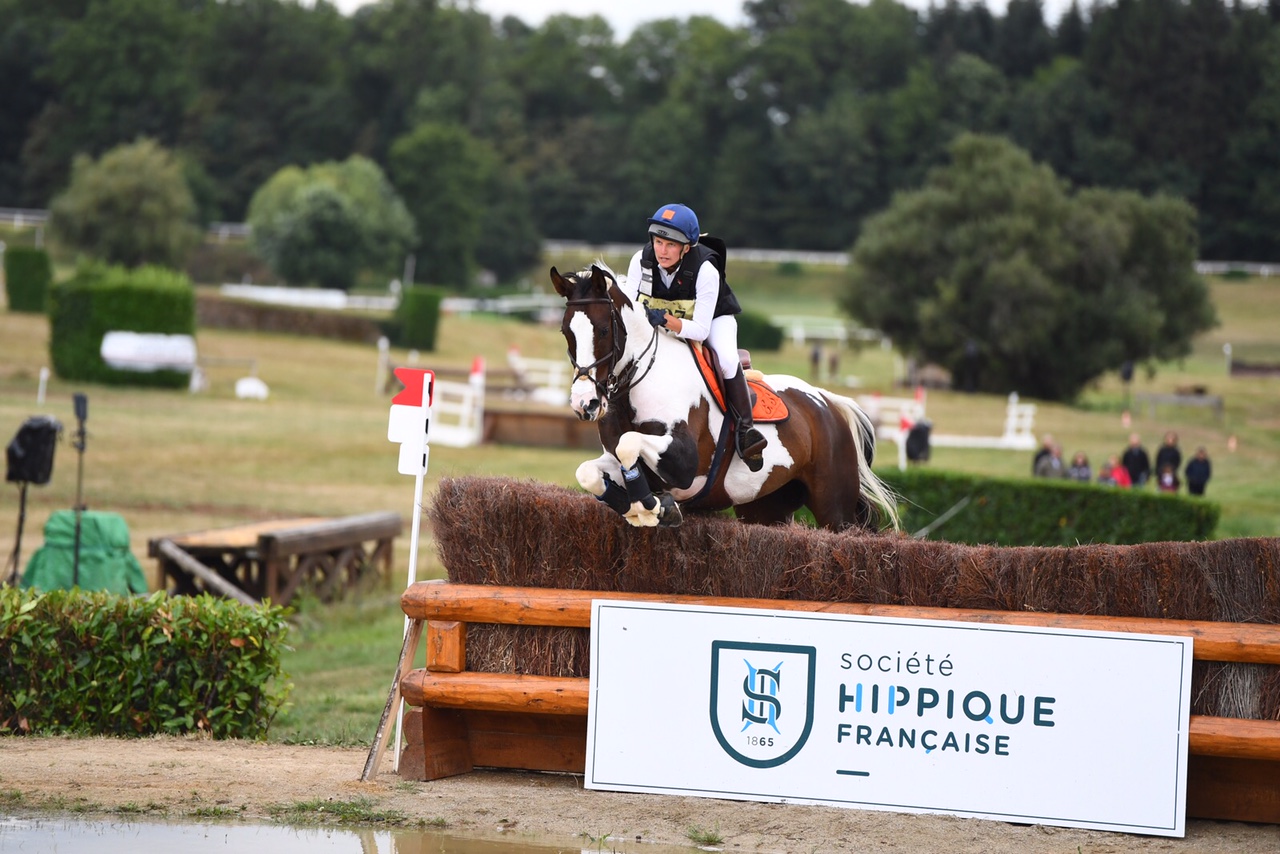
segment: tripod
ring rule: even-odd
[[[57,420],[47,416],[33,416],[25,421],[6,449],[6,481],[18,483],[19,487],[19,517],[14,549],[11,556],[11,570],[5,577],[5,584],[16,585],[21,571],[21,544],[25,524],[27,491],[31,483],[42,485],[48,483],[51,477],[55,444],[62,428]]]
[[[73,395],[74,409],[78,423],[78,427],[73,446],[78,453],[77,493],[76,495],[73,570],[73,587],[79,587],[80,556],[82,521],[84,507],[82,497],[84,454],[86,446],[87,397],[82,392]]]
[[[19,484],[19,492],[20,498],[18,524],[16,533],[14,550],[11,555],[11,569],[6,578],[5,584],[12,586],[17,585],[21,563],[20,559],[22,536],[25,524],[27,489],[29,484],[24,481]]]

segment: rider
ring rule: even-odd
[[[735,296],[721,276],[713,259],[714,251],[699,243],[699,225],[695,212],[683,204],[669,204],[660,208],[648,220],[649,242],[632,257],[628,271],[627,282],[644,306],[650,323],[689,341],[707,341],[716,354],[719,369],[725,380],[726,397],[737,424],[735,439],[738,454],[752,471],[759,471],[763,464],[762,452],[768,442],[753,426],[750,396],[738,355],[736,315],[742,310]]]

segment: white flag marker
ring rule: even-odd
[[[416,477],[407,587],[415,583],[422,503],[423,483],[427,469],[429,453],[428,438],[435,380],[433,371],[413,368],[397,367],[393,373],[406,387],[392,399],[388,431],[388,440],[400,443],[398,472]],[[402,742],[403,698],[397,711],[394,768],[398,773]],[[407,636],[409,619],[406,614],[404,631]]]

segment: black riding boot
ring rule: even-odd
[[[768,443],[760,432],[754,429],[750,396],[744,373],[740,367],[733,377],[725,380],[726,396],[729,408],[736,419],[735,441],[737,453],[751,471],[759,471],[763,465],[762,451]]]

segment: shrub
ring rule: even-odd
[[[135,266],[147,264],[180,265],[187,251],[200,242],[200,231],[194,224],[196,208],[180,162],[171,153],[151,140],[141,139],[135,143],[118,146],[95,160],[81,154],[73,163],[70,184],[51,204],[51,228],[66,244],[106,262]]]
[[[200,731],[218,738],[263,738],[290,690],[280,666],[287,633],[286,610],[278,606],[250,606],[209,596],[169,598],[163,590],[146,598],[60,590],[41,594],[6,587],[0,590],[0,733],[65,733],[119,735],[179,734]]]
[[[102,340],[108,331],[195,335],[195,296],[190,281],[182,274],[156,267],[144,267],[133,270],[90,262],[81,266],[72,278],[52,287],[49,303],[51,356],[55,372],[60,378],[108,384],[183,388],[190,382],[188,373],[175,370],[161,370],[150,372],[125,371],[109,367],[100,356]]]
[[[441,303],[445,293],[444,289],[436,287],[409,287],[404,291],[388,336],[398,346],[428,351],[434,350],[438,329]]]
[[[745,310],[737,316],[738,326],[738,343],[741,348],[773,352],[780,350],[783,339],[783,330],[771,323],[766,315]]]
[[[52,281],[52,268],[48,253],[41,249],[15,246],[4,251],[4,271],[9,311],[35,313],[41,313],[45,311],[49,287]]]
[[[918,468],[880,474],[883,479],[905,500],[901,509],[904,531],[919,531],[967,497],[965,508],[930,532],[930,539],[972,544],[1061,546],[1089,543],[1133,544],[1146,542],[1211,540],[1220,515],[1219,505],[1202,499],[1044,479],[996,479]]]
[[[290,165],[277,172],[255,193],[249,207],[248,222],[252,227],[252,243],[257,253],[291,284],[313,284],[346,290],[355,285],[360,269],[380,274],[396,272],[416,236],[414,221],[379,166],[358,154],[342,162],[325,162],[305,168]]]

